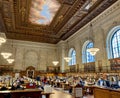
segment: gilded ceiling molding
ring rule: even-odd
[[[36,0],[33,0],[33,4],[31,0],[3,0],[2,3],[2,7],[1,9],[3,14],[2,15],[2,19],[4,23],[6,30],[6,34],[7,38],[12,39],[20,40],[33,41],[47,43],[53,44],[57,44],[59,41],[64,40],[71,36],[72,35],[78,30],[85,25],[90,21],[115,2],[117,1],[115,0],[98,0],[94,2],[90,2],[89,0],[58,0],[61,6],[60,7],[56,13],[53,19],[49,25],[42,25],[31,23],[29,20],[30,10],[32,6],[36,7],[36,3],[38,8],[39,6]],[[90,8],[89,8],[85,6],[90,5]],[[47,14],[46,16],[48,16]],[[39,21],[39,18],[38,19]]]

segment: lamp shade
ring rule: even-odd
[[[6,39],[2,37],[0,37],[0,43],[5,43],[6,41]]]
[[[1,54],[5,59],[9,58],[12,54],[13,53],[6,52],[2,52]]]
[[[56,66],[56,65],[60,62],[56,61],[51,62]]]
[[[5,34],[0,32],[0,46],[1,44],[6,42],[6,38]]]
[[[14,59],[7,59],[8,63],[13,63],[14,61]]]
[[[96,55],[96,53],[100,50],[97,48],[91,48],[87,49],[88,53],[89,51],[91,55]]]
[[[64,57],[65,61],[68,62],[71,60],[71,57]]]

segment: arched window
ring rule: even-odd
[[[112,47],[112,52],[113,58],[117,58],[120,57],[120,30],[116,31],[112,37],[111,41]]]
[[[69,63],[69,65],[76,65],[76,53],[75,49],[71,48],[69,53],[69,57],[71,57],[71,59]]]
[[[108,57],[109,59],[114,58],[119,58],[120,56],[120,26],[117,26],[113,28],[109,33],[107,37],[107,47]]]
[[[87,50],[87,49],[92,48],[94,47],[94,43],[91,41],[86,41],[83,46],[82,53],[82,62],[85,63],[95,62],[95,60],[94,56],[90,54]]]
[[[95,61],[94,56],[90,54],[91,53],[87,51],[87,49],[92,48],[93,48],[93,42],[89,42],[86,47],[86,61],[87,63],[92,62],[94,62]]]

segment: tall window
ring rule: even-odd
[[[114,33],[111,40],[112,52],[112,54],[113,58],[117,58],[120,57],[120,29]]]
[[[116,58],[120,58],[120,26],[114,26],[116,27],[112,28],[110,32],[108,33],[107,40],[106,40],[107,42],[106,47],[107,45],[106,49],[107,47],[108,59]]]
[[[87,63],[92,62],[94,62],[95,61],[94,56],[90,54],[91,53],[87,51],[87,49],[94,47],[93,46],[93,42],[89,42],[86,47],[86,61]]]
[[[86,41],[83,45],[82,50],[82,63],[84,63],[95,62],[95,60],[94,56],[90,54],[87,50],[88,49],[94,47],[94,43],[90,40]]]
[[[73,48],[71,49],[70,50],[70,55],[71,59],[69,63],[69,65],[76,65],[76,52]]]

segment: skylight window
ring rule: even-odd
[[[29,21],[32,23],[37,24],[49,25],[53,19],[60,6],[59,2],[56,0],[32,0],[32,5],[30,9]]]

